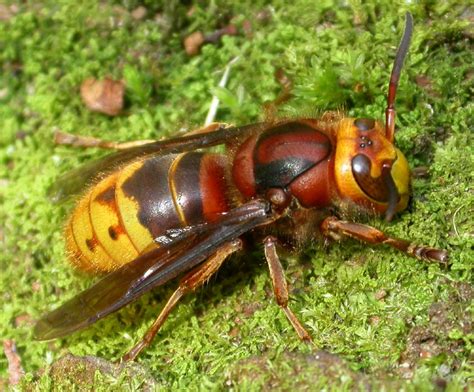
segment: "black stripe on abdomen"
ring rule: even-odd
[[[181,223],[177,212],[175,206],[169,186],[168,177],[168,173],[171,165],[176,158],[176,155],[168,155],[166,156],[149,158],[144,160],[143,165],[132,174],[123,184],[122,189],[126,196],[135,200],[138,208],[137,216],[140,223],[149,230],[153,238],[156,238],[170,228],[174,228],[181,227]]]
[[[203,213],[202,198],[200,186],[200,174],[201,162],[205,153],[193,152],[180,155],[176,159],[175,164],[169,174],[170,187],[172,190],[176,209],[183,225],[186,226],[202,222],[203,220]]]

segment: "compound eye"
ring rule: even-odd
[[[369,158],[363,154],[357,154],[352,160],[352,172],[357,183],[363,192],[371,198],[379,202],[388,202],[388,191],[386,185],[381,177],[376,178],[372,177],[370,173],[372,164]]]
[[[354,125],[361,131],[369,131],[373,129],[375,125],[375,121],[373,119],[363,118],[359,118],[354,121]]]

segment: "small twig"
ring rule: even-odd
[[[10,339],[4,339],[3,344],[4,352],[7,359],[8,365],[9,383],[11,386],[18,385],[24,375],[24,371],[21,365],[21,359],[17,352],[16,347],[14,340]]]

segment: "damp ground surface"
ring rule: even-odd
[[[377,5],[361,5],[357,2],[215,1],[206,4],[187,2],[77,2],[63,1],[9,2],[0,5],[0,230],[1,296],[0,337],[16,344],[16,353],[9,351],[9,358],[19,359],[24,373],[20,386],[29,390],[57,389],[155,389],[312,390],[316,389],[461,390],[472,387],[472,286],[474,189],[473,92],[474,87],[473,10],[460,1],[399,3],[382,1]],[[203,125],[213,94],[222,100],[215,120],[235,124],[247,124],[264,119],[263,104],[276,98],[280,88],[273,74],[281,68],[293,82],[293,99],[279,108],[278,117],[318,116],[329,110],[342,110],[349,116],[383,118],[390,69],[403,28],[405,10],[411,10],[415,23],[414,39],[402,74],[397,101],[397,145],[406,155],[412,167],[424,168],[425,176],[414,180],[411,206],[390,224],[372,217],[367,222],[394,235],[450,251],[450,266],[424,263],[384,247],[372,247],[352,241],[333,244],[327,249],[316,243],[302,249],[300,256],[285,253],[282,257],[290,285],[292,308],[314,338],[314,347],[301,343],[273,299],[269,276],[259,247],[230,260],[207,286],[185,299],[171,316],[149,349],[132,365],[124,368],[113,364],[144,333],[175,286],[173,282],[152,292],[123,310],[70,337],[49,342],[32,340],[34,320],[91,284],[95,279],[73,271],[65,258],[62,228],[73,203],[53,204],[47,192],[58,176],[105,153],[96,149],[77,149],[53,144],[55,130],[121,141],[167,137]],[[81,102],[80,85],[85,79],[108,77],[125,82],[125,107],[119,116],[108,116],[91,111]],[[231,23],[236,27],[235,33],[201,46],[192,57],[183,48],[184,39],[198,30],[208,37]],[[9,377],[21,372],[0,355],[0,389],[9,385]],[[226,89],[216,87],[226,65],[236,57]]]

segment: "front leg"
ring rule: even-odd
[[[325,219],[321,225],[321,230],[324,236],[338,240],[341,236],[345,236],[353,238],[372,244],[385,244],[395,248],[413,257],[428,261],[433,261],[447,264],[449,258],[446,250],[433,248],[422,245],[417,245],[409,241],[388,236],[383,232],[371,226],[340,220],[336,217],[332,216]]]

